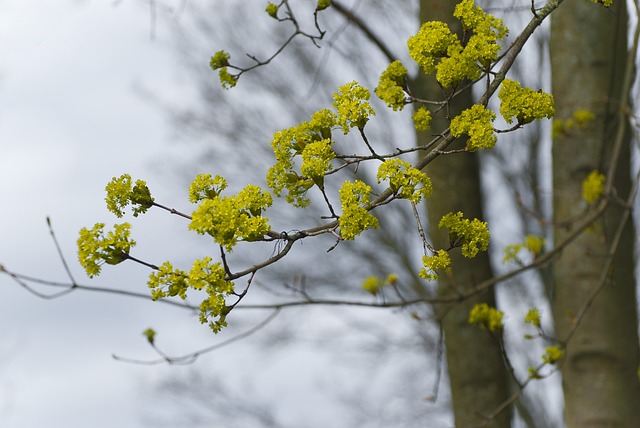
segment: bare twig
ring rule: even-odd
[[[72,284],[72,287],[76,285],[76,282],[67,263],[58,241],[51,223],[50,217],[47,216],[46,219],[47,225],[51,236],[62,264]]]
[[[390,48],[384,43],[383,39],[375,35],[373,31],[365,21],[345,6],[340,1],[332,0],[332,8],[344,16],[349,21],[353,23],[385,56],[390,63],[397,59],[395,55],[392,53]]]
[[[154,360],[142,360],[123,357],[113,354],[112,356],[115,360],[130,363],[142,365],[156,365],[166,363],[176,365],[176,364],[183,365],[194,363],[200,356],[228,346],[234,343],[250,336],[265,327],[279,314],[279,310],[274,310],[268,317],[261,322],[250,329],[231,338],[216,344],[191,353],[176,357],[172,357],[161,351],[154,342],[149,344],[162,358]]]

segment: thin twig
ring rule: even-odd
[[[362,31],[365,35],[385,56],[390,63],[394,61],[398,58],[392,53],[390,48],[385,44],[383,39],[375,35],[373,31],[365,21],[345,6],[340,1],[333,0],[331,6],[335,10],[344,16],[349,21],[356,25],[356,27]]]
[[[177,357],[171,357],[163,352],[153,343],[151,343],[152,348],[161,355],[162,358],[157,360],[142,360],[123,357],[113,354],[112,356],[115,360],[134,364],[145,365],[156,365],[165,363],[172,364],[191,364],[197,360],[200,356],[230,345],[240,340],[247,338],[268,325],[280,312],[277,308],[264,320],[250,329],[229,339],[208,347],[199,350],[194,352]]]
[[[54,231],[51,222],[49,215],[46,219],[47,224],[50,234],[55,246],[61,262],[72,284],[72,287],[76,285],[76,282],[67,263]]]

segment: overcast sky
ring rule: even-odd
[[[174,53],[166,45],[167,33],[159,23],[156,40],[151,40],[149,9],[141,2],[10,0],[0,1],[0,198],[3,202],[0,229],[0,262],[10,270],[58,280],[67,280],[46,228],[45,218],[49,215],[74,274],[81,283],[143,290],[148,272],[130,265],[107,270],[98,280],[88,280],[75,261],[75,241],[79,228],[101,221],[112,223],[114,219],[104,208],[104,187],[111,177],[126,172],[172,190],[169,179],[158,173],[154,165],[169,153],[168,130],[161,111],[135,94],[134,87],[139,83],[162,92],[163,97],[180,97],[179,85],[175,81]],[[140,333],[152,325],[181,352],[212,341],[211,335],[186,313],[118,297],[80,292],[54,301],[39,300],[2,275],[0,281],[0,426],[15,428],[50,427],[139,427],[144,408],[152,408],[152,397],[147,397],[144,386],[167,369],[135,366],[114,361],[111,354],[143,358],[154,358]],[[172,242],[178,228],[158,217],[140,226],[139,239],[154,238],[151,245],[159,248]]]
[[[139,0],[0,0],[0,199],[3,203],[0,225],[0,264],[13,271],[61,281],[67,279],[44,221],[49,216],[76,279],[81,283],[145,292],[148,271],[130,263],[106,268],[98,279],[89,280],[75,261],[77,231],[98,222],[112,223],[117,220],[105,208],[103,187],[112,177],[125,173],[147,180],[156,199],[186,210],[175,172],[167,169],[167,159],[190,160],[184,148],[170,143],[173,130],[161,108],[139,95],[141,86],[159,99],[189,103],[195,92],[176,65],[177,55],[171,46],[173,34],[161,18],[153,26],[148,5]],[[52,301],[36,298],[5,276],[0,276],[0,428],[63,427],[67,428],[140,427],[158,404],[150,393],[153,383],[169,374],[189,372],[190,367],[140,366],[115,361],[111,354],[144,359],[157,358],[140,333],[150,326],[158,331],[158,344],[175,355],[221,341],[187,312],[162,305],[106,294],[79,292]],[[324,375],[324,389],[309,379],[309,367],[321,374],[329,372],[320,367],[337,367],[336,361],[324,359],[303,346],[276,359],[256,354],[251,341],[236,344],[214,355],[203,357],[196,369],[227,370],[227,382],[243,385],[251,377],[262,396],[275,398],[279,403],[279,418],[295,427],[298,420],[313,418],[319,427],[334,421],[337,414],[329,398],[337,378]],[[153,212],[133,224],[139,252],[156,264],[173,257],[194,258],[204,246],[198,238],[184,232],[187,223],[163,213]],[[343,319],[322,314],[321,324],[340,327]],[[397,320],[397,314],[376,312],[376,321],[384,325],[387,316]],[[296,328],[314,329],[314,323],[305,323],[297,311]],[[433,427],[452,424],[446,417],[432,420]],[[167,0],[163,4],[178,8],[181,0]],[[250,1],[262,8],[263,0]],[[218,84],[212,72],[212,84]]]
[[[75,242],[79,229],[101,221],[111,225],[116,219],[104,208],[104,186],[112,177],[125,173],[147,180],[157,200],[180,203],[182,197],[175,182],[175,171],[166,171],[167,159],[190,159],[184,150],[169,143],[172,131],[161,108],[140,96],[136,88],[151,90],[159,99],[189,102],[190,88],[176,66],[175,50],[169,47],[172,35],[162,20],[157,20],[152,40],[149,7],[140,1],[0,0],[0,199],[3,203],[0,227],[0,263],[10,270],[58,281],[68,281],[44,221],[49,216],[74,275],[80,283],[145,292],[148,270],[129,264],[105,268],[98,279],[89,280],[77,263]],[[141,366],[114,361],[111,354],[144,359],[157,358],[140,333],[150,326],[158,331],[157,343],[170,353],[181,354],[215,343],[230,335],[214,336],[189,313],[162,305],[105,294],[77,292],[55,300],[38,299],[5,276],[0,276],[0,427],[7,428],[63,427],[68,428],[140,428],[159,405],[151,392],[156,381],[170,374],[187,373],[191,367]],[[226,381],[235,386],[251,381],[251,392],[278,404],[278,418],[297,427],[300,420],[315,421],[307,426],[324,426],[339,415],[338,410],[327,410],[347,382],[330,377],[318,367],[340,368],[338,364],[303,346],[276,358],[256,353],[249,340],[202,359],[196,369],[227,372]],[[187,258],[202,247],[200,241],[185,232],[186,222],[162,213],[152,213],[133,225],[139,252],[157,264],[172,256]],[[343,319],[333,319],[324,312],[321,325],[342,327]],[[236,331],[250,327],[267,314],[257,314]],[[324,378],[320,386],[309,373],[310,366]],[[314,329],[296,317],[297,329]],[[376,320],[384,324],[385,316],[377,312]],[[367,391],[358,393],[363,400]]]

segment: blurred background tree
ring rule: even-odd
[[[243,182],[261,182],[272,155],[267,144],[272,131],[306,120],[310,114],[330,102],[329,95],[340,85],[354,79],[373,89],[381,70],[396,57],[410,65],[405,43],[423,21],[439,19],[455,26],[452,12],[456,2],[419,1],[396,4],[380,1],[334,3],[332,13],[320,22],[327,27],[327,39],[319,52],[303,41],[293,44],[292,50],[253,75],[244,75],[242,84],[227,93],[213,83],[211,71],[200,59],[212,51],[210,42],[200,47],[201,41],[217,40],[214,48],[266,57],[287,35],[286,28],[275,26],[238,5],[228,13],[215,15],[191,3],[188,11],[195,16],[197,32],[188,35],[181,24],[178,50],[201,88],[202,104],[178,109],[169,102],[164,104],[178,134],[186,141],[200,142],[203,154],[198,156],[199,169],[232,176],[237,165],[252,165],[243,170]],[[339,330],[329,334],[333,342],[341,336],[340,344],[329,349],[349,347],[359,356],[352,364],[352,370],[369,359],[366,380],[390,366],[405,366],[409,363],[390,360],[402,353],[415,364],[426,360],[429,367],[419,385],[399,371],[389,386],[407,397],[410,390],[437,402],[426,405],[418,400],[406,400],[402,411],[389,418],[397,426],[413,426],[418,415],[447,413],[450,398],[437,386],[445,366],[440,367],[442,354],[443,320],[450,320],[451,332],[468,330],[468,334],[448,335],[447,349],[458,343],[457,353],[448,352],[450,369],[459,384],[458,426],[465,426],[482,412],[490,413],[512,393],[499,346],[489,335],[466,323],[470,308],[479,301],[494,303],[493,290],[483,298],[450,308],[421,307],[418,320],[397,320],[406,327],[371,324],[375,353],[361,356],[361,341],[352,336],[362,332]],[[429,166],[428,173],[447,188],[466,189],[435,195],[427,206],[432,210],[431,220],[446,212],[460,210],[482,219],[483,204],[490,213],[499,211],[500,224],[510,226],[495,233],[503,244],[515,242],[528,234],[550,234],[538,220],[549,216],[549,165],[540,160],[549,148],[542,125],[534,124],[519,132],[517,136],[505,135],[504,140],[518,140],[518,144],[504,144],[484,155],[448,156]],[[305,281],[316,296],[337,291],[344,297],[361,293],[358,286],[365,276],[399,272],[402,292],[407,296],[433,295],[434,288],[418,278],[419,243],[408,226],[414,221],[410,209],[399,209],[391,218],[382,212],[380,233],[364,236],[357,245],[351,245],[348,254],[323,254],[327,247],[320,246],[297,255],[286,269],[277,269],[269,279],[269,288],[282,294],[291,292],[277,284],[290,284],[297,278]],[[408,116],[395,114],[377,103],[377,121],[370,123],[378,140],[387,141],[391,150],[400,142],[426,136],[413,136]],[[531,423],[533,414],[542,426],[553,426],[562,403],[548,403],[536,387],[530,388],[518,402],[518,415]],[[548,74],[521,72],[545,57],[548,34],[540,30],[527,48],[527,53],[512,73],[534,88],[548,84]],[[502,299],[518,309],[512,313],[520,319],[528,307],[542,304],[540,272],[529,275],[531,287],[501,287]],[[530,7],[493,2],[485,8],[505,18],[508,26],[519,28],[530,18]],[[349,407],[351,413],[360,413],[359,423],[379,424],[385,405],[373,411],[363,403]],[[269,40],[272,46],[245,45],[234,23],[251,21],[252,40]],[[469,268],[479,280],[494,276],[488,256]],[[427,100],[441,94],[433,81],[416,80],[414,87],[424,89]],[[451,115],[472,103],[474,96],[470,89],[455,99]],[[292,328],[288,322],[277,327],[277,336],[286,338],[288,346],[299,342],[301,338],[284,332]],[[295,214],[314,222],[322,213],[307,210]],[[523,371],[535,358],[523,353],[517,363]],[[444,114],[435,120],[434,133],[447,127]],[[495,273],[503,272],[502,254],[494,254]],[[505,411],[496,426],[511,425],[510,413]],[[489,181],[492,189],[500,185],[504,193],[487,192],[481,183]],[[329,346],[322,334],[315,340],[321,349]],[[516,342],[507,346],[519,347],[521,334],[511,333]],[[262,100],[272,107],[268,117],[260,104]],[[494,383],[473,382],[486,378],[504,380]],[[478,367],[489,370],[486,376],[477,376]],[[183,177],[185,185],[193,178],[191,171]],[[363,320],[350,320],[348,324],[367,325]],[[321,256],[326,262],[319,265],[311,262]],[[286,212],[276,216],[286,224]],[[487,358],[495,360],[491,368],[486,365]],[[236,159],[222,165],[219,159]],[[284,79],[273,79],[268,76],[288,76]],[[418,80],[425,77],[413,70]],[[246,175],[257,171],[255,178]],[[512,286],[521,281],[510,280]],[[483,168],[492,172],[482,174]]]

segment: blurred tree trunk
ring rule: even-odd
[[[622,208],[613,201],[602,219],[564,250],[554,266],[553,310],[557,337],[563,341],[576,329],[568,344],[562,369],[566,422],[568,427],[640,427],[640,390],[637,372],[639,360],[633,250],[634,232],[631,220],[627,223],[604,286],[579,322],[577,317],[601,285],[601,276],[609,258],[611,240],[621,220]],[[605,172],[610,163],[611,151],[618,126],[628,127],[628,121],[619,113],[620,99],[629,95],[621,93],[627,50],[627,18],[624,1],[616,1],[614,7],[609,10],[589,2],[576,0],[566,2],[552,17],[550,50],[551,56],[553,91],[556,103],[556,119],[567,119],[578,109],[587,109],[597,116],[584,130],[569,130],[556,137],[553,144],[553,189],[555,238],[558,243],[571,231],[571,221],[584,215],[587,204],[581,198],[582,193],[581,182],[594,169]],[[630,152],[627,138],[615,178],[615,189],[619,198],[626,199],[630,189]]]
[[[468,323],[469,312],[474,305],[483,302],[495,307],[495,293],[491,290],[478,296],[460,303],[440,307],[441,322],[444,329],[448,367],[456,427],[467,427],[476,426],[485,421],[483,417],[492,414],[508,397],[507,376],[499,344],[501,333],[484,331]],[[463,212],[465,217],[483,219],[482,198],[480,187],[479,162],[476,152],[456,155],[442,156],[435,162],[430,163],[426,170],[434,182],[434,195],[428,201],[429,232],[435,246],[444,246],[448,245],[448,236],[437,227],[441,217],[448,212]],[[480,252],[475,259],[465,259],[458,250],[451,251],[453,270],[449,276],[442,275],[438,285],[438,293],[450,295],[459,287],[470,286],[493,276],[487,252]],[[448,23],[453,31],[461,33],[460,23],[452,15],[457,2],[449,0],[420,0],[420,21],[438,20]],[[433,117],[432,130],[427,133],[418,133],[418,139],[421,143],[447,128],[450,120],[473,103],[471,91],[467,90],[451,102],[448,118],[446,108]],[[413,86],[427,99],[443,99],[443,93],[433,77],[421,75]],[[502,411],[499,416],[487,425],[491,427],[510,427],[511,411]],[[463,147],[464,143],[460,142],[455,148]]]

